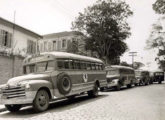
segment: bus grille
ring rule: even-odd
[[[2,92],[2,96],[3,96],[8,99],[12,98],[23,97],[25,96],[25,88],[21,87],[11,87],[9,88],[3,89]]]

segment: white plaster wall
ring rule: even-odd
[[[47,39],[45,38],[39,41],[39,44],[40,52],[46,52],[43,50],[41,50],[41,43],[44,47],[44,43],[46,40],[47,44],[47,49],[48,51],[49,43],[51,43],[51,51],[53,48],[53,41],[56,41],[56,49],[57,51],[58,49],[57,49],[59,46],[58,45],[58,41],[61,41],[60,48],[59,51],[60,50],[61,51],[66,51],[67,47],[67,42],[66,44],[66,48],[62,48],[62,41],[63,39],[67,40],[71,40],[72,42],[72,38],[80,39],[79,40],[80,44],[81,43],[85,42],[81,39],[84,39],[80,36],[75,35],[71,36],[67,36],[56,38],[51,38]]]
[[[14,49],[15,53],[17,50],[21,50],[26,49],[27,51],[27,40],[32,40],[37,42],[37,38],[31,36],[20,31],[16,29],[14,31],[14,41],[11,42],[14,43],[14,47],[15,45]],[[6,26],[0,23],[0,29],[5,30],[13,34],[13,28]]]

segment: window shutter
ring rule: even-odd
[[[8,37],[7,43],[7,47],[11,48],[11,43],[12,35],[13,34],[9,33],[7,39]]]
[[[27,40],[27,53],[30,53],[30,42],[31,41]]]
[[[6,31],[2,30],[2,43],[3,47],[5,43],[5,32]]]
[[[32,44],[33,42],[33,52],[35,55],[36,51],[36,47],[37,49],[36,42],[33,41]]]
[[[0,45],[2,45],[3,37],[3,32],[4,31],[0,30]]]

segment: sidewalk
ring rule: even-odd
[[[6,109],[4,105],[0,105],[0,112],[6,111]]]

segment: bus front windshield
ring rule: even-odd
[[[107,75],[118,75],[119,74],[119,70],[108,70]]]
[[[54,65],[53,61],[46,61],[42,62],[39,62],[37,63],[24,66],[24,74],[25,74],[36,73],[34,72],[38,73],[48,71],[53,71],[54,69]]]

